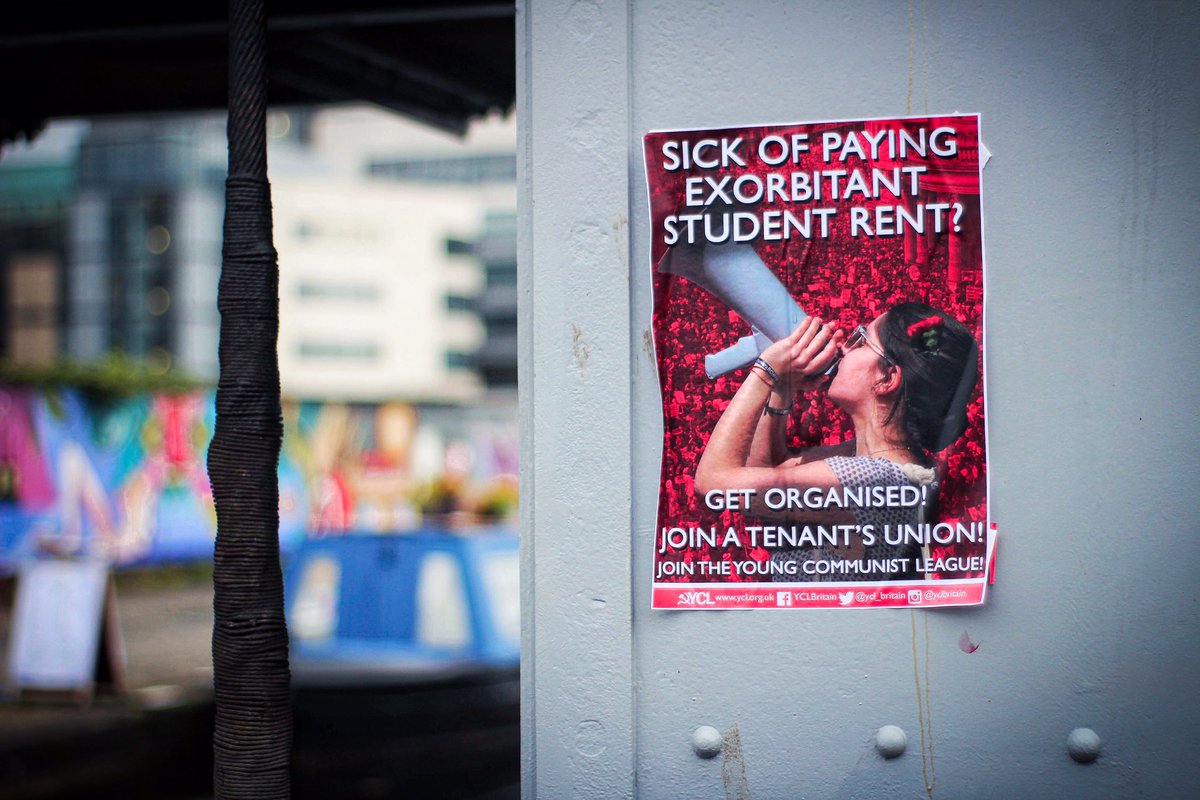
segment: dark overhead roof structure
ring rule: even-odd
[[[272,105],[319,104],[365,100],[444,129],[462,132],[471,119],[495,110],[508,112],[515,99],[515,36],[513,0],[267,0],[269,100]],[[28,1],[5,10],[0,36],[0,71],[6,85],[0,111],[0,142],[35,133],[47,119],[109,114],[181,111],[222,108],[227,104],[227,4],[210,0],[177,0],[149,5],[113,3],[83,5]]]

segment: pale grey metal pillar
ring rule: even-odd
[[[790,2],[698,3],[681,0],[526,2],[518,13],[522,180],[521,270],[525,639],[524,771],[526,797],[944,797],[1187,797],[1200,777],[1191,741],[1200,725],[1200,638],[1196,623],[1200,557],[1198,376],[1200,276],[1200,177],[1193,142],[1199,128],[1200,10],[1184,2]],[[981,112],[983,141],[993,154],[983,184],[993,519],[999,524],[998,580],[985,608],[914,614],[906,611],[665,613],[648,610],[661,425],[654,363],[646,340],[651,318],[647,215],[639,136],[654,129],[958,112]],[[703,761],[692,752],[692,732],[704,724],[737,736],[740,747]],[[1100,735],[1100,758],[1082,765],[1068,755],[1068,736],[1082,726]],[[875,750],[874,733],[888,724],[907,732],[907,751],[888,761]],[[965,631],[980,647],[968,655],[957,644]]]
[[[632,797],[634,762],[630,500],[633,422],[630,415],[630,278],[628,216],[630,190],[628,32],[627,7],[616,3],[541,3],[518,12],[519,147],[521,220],[518,244],[524,260],[519,282],[523,564],[523,752],[526,792],[546,797]],[[559,78],[550,84],[539,77],[551,72]],[[564,86],[588,87],[583,92],[563,91]]]

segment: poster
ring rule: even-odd
[[[643,138],[652,232],[653,331],[663,413],[662,465],[654,540],[653,607],[667,609],[933,607],[983,603],[995,538],[988,518],[987,455],[983,389],[983,253],[979,116],[955,115],[650,132]]]

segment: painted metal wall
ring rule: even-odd
[[[528,797],[1064,797],[1186,797],[1200,775],[1191,745],[1200,723],[1198,456],[1200,448],[1197,302],[1200,298],[1196,133],[1200,130],[1200,10],[1187,2],[691,2],[687,0],[532,2],[519,3],[521,352],[524,590],[524,777]],[[639,137],[649,129],[980,111],[983,141],[994,156],[983,174],[992,519],[999,524],[998,578],[986,607],[951,611],[651,612],[649,598],[661,423],[650,336],[649,232]],[[1101,737],[1100,759],[1083,766],[1067,756],[1068,734],[1083,725]],[[908,751],[887,761],[875,749],[875,731],[886,724],[905,729]],[[693,731],[706,724],[724,733],[723,753],[706,761],[693,752]],[[958,646],[964,630],[980,647],[969,655]]]

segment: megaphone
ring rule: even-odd
[[[792,333],[806,315],[783,285],[763,262],[753,247],[747,244],[718,244],[675,244],[660,261],[657,271],[681,276],[718,298],[750,324],[751,334],[740,338],[734,345],[705,357],[705,370],[710,379],[749,365],[773,342]]]

